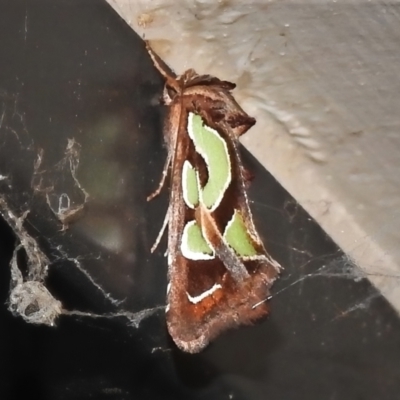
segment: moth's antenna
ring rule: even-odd
[[[146,49],[148,52],[153,62],[153,63],[157,70],[158,70],[168,83],[171,79],[176,80],[177,76],[173,70],[157,55],[151,47],[149,41],[145,40]]]

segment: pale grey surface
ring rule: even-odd
[[[243,142],[266,167],[324,228],[358,265],[370,274],[370,278],[396,307],[400,310],[400,232],[400,81],[399,77],[400,55],[400,2],[375,1],[236,1],[108,0],[111,4],[139,34],[152,41],[157,51],[178,73],[190,67],[236,82],[238,86],[236,96],[246,110],[257,118],[258,124],[244,137]]]

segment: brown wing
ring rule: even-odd
[[[266,315],[268,311],[266,300],[269,295],[269,289],[278,274],[279,266],[266,252],[255,230],[244,189],[244,178],[236,142],[229,131],[229,116],[216,124],[209,116],[213,113],[203,105],[203,99],[184,98],[182,102],[180,131],[172,180],[171,205],[169,224],[169,268],[170,282],[168,296],[167,323],[170,334],[177,345],[185,351],[194,353],[200,351],[223,330],[242,324],[248,324]],[[187,120],[189,111],[198,113],[210,127],[217,130],[228,145],[232,168],[232,180],[219,206],[213,212],[194,210],[185,205],[182,196],[182,172],[184,160],[188,160],[200,174],[201,182],[207,181],[207,167],[201,156],[195,151],[194,146],[187,134]],[[195,219],[201,226],[207,224],[216,235],[212,244],[215,251],[215,258],[203,260],[189,260],[184,257],[180,248],[182,231],[185,224]],[[239,211],[248,230],[254,246],[257,250],[257,257],[250,259],[241,259],[222,238],[226,225],[231,218],[235,210]],[[234,277],[233,269],[234,263],[239,263],[249,273],[243,279]],[[244,116],[240,114],[240,120],[244,120]]]

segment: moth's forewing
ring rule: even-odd
[[[189,352],[197,352],[201,350],[222,331],[238,325],[250,323],[269,313],[266,300],[269,295],[269,289],[279,272],[279,265],[267,254],[254,226],[245,191],[245,184],[238,146],[238,137],[246,131],[255,122],[237,104],[227,90],[221,86],[209,84],[203,86],[197,78],[198,85],[183,88],[181,95],[172,102],[166,125],[167,142],[171,143],[171,130],[177,129],[172,168],[168,242],[169,274],[170,283],[168,293],[167,323],[170,334],[177,345],[182,349]],[[229,158],[230,175],[227,187],[223,186],[220,200],[216,209],[208,210],[200,204],[190,208],[185,202],[183,192],[186,186],[182,179],[185,162],[189,163],[198,176],[200,192],[211,178],[212,169],[218,169],[218,165],[210,165],[211,156],[208,157],[207,138],[202,138],[206,155],[198,153],[202,151],[189,135],[189,121],[192,116],[200,117],[203,124],[211,129],[226,145],[226,153],[219,156]],[[197,224],[214,254],[185,256],[183,234],[188,223]],[[224,233],[236,214],[241,221],[237,226],[242,239],[245,235],[253,250],[250,255],[243,255],[231,247]],[[244,268],[248,275],[242,279],[235,279],[233,272],[235,267]],[[220,235],[211,235],[216,229]],[[206,224],[213,225],[210,229],[206,229]],[[199,214],[199,206],[205,211]]]

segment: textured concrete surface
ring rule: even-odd
[[[323,227],[395,306],[400,310],[400,173],[400,81],[398,69],[400,64],[400,1],[370,1],[243,1],[107,0],[137,33],[150,40],[161,56],[178,72],[193,66],[198,72],[210,73],[237,83],[236,96],[246,110],[257,118],[257,124],[243,139],[243,143]]]

